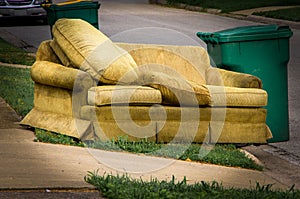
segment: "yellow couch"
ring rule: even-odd
[[[98,30],[86,22],[79,19],[60,19],[54,25],[52,31],[53,39],[42,42],[37,52],[37,58],[31,69],[31,76],[35,83],[34,94],[34,107],[28,115],[22,120],[21,124],[44,129],[82,139],[97,139],[108,140],[122,136],[127,135],[129,140],[138,140],[142,138],[157,142],[197,142],[220,143],[265,143],[272,136],[266,124],[266,117],[267,93],[262,88],[261,80],[251,75],[228,71],[211,67],[209,57],[205,49],[195,46],[175,46],[147,44],[114,43]]]

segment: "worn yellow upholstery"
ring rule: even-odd
[[[225,86],[229,87],[250,88],[262,88],[262,81],[257,77],[249,74],[245,74],[226,70],[212,67],[209,67],[206,71],[206,76],[207,84],[210,85]]]
[[[220,143],[265,143],[273,136],[266,124],[267,111],[264,107],[267,103],[268,96],[266,91],[262,89],[262,81],[254,76],[211,67],[208,54],[205,49],[195,46],[176,46],[144,44],[114,43],[102,33],[86,22],[78,19],[60,19],[54,24],[52,32],[53,40],[42,42],[37,53],[37,61],[32,65],[31,76],[35,83],[34,98],[34,107],[28,115],[22,120],[22,124],[44,129],[83,139],[95,139],[99,138],[105,140],[115,139],[119,136],[128,136],[128,140],[139,140],[146,137],[149,141],[160,142],[197,142]]]
[[[206,84],[205,74],[207,69],[210,67],[210,64],[208,55],[204,48],[195,46],[178,46],[164,45],[142,44],[117,43],[117,45],[128,51],[132,56],[138,66],[143,67],[151,65],[155,65],[156,71],[159,67],[159,72],[164,73],[173,73],[173,75],[180,74],[184,80],[194,82],[199,85]]]
[[[208,90],[204,86],[192,83],[193,82],[188,82],[181,78],[174,77],[164,73],[153,72],[148,72],[147,76],[152,80],[148,82],[154,82],[147,84],[150,86],[159,90],[160,90],[163,100],[163,104],[176,105],[187,106],[191,106],[206,105],[210,104],[210,95]]]
[[[51,40],[46,40],[41,43],[37,51],[36,56],[36,60],[39,61],[48,61],[56,63],[61,63],[59,58],[56,55],[53,50],[50,46]]]
[[[69,67],[75,68],[70,60],[66,55],[64,51],[60,48],[56,41],[57,40],[52,40],[50,43],[50,45],[56,55],[64,66]]]
[[[162,97],[160,91],[152,88],[151,87],[141,86],[128,85],[128,86],[123,85],[121,86],[109,85],[111,86],[103,86],[93,87],[89,89],[88,94],[88,101],[89,105],[99,106],[115,104],[120,105],[125,104],[123,105],[135,104],[139,105],[140,104],[161,104],[162,100]]]
[[[103,106],[99,107],[87,106],[83,106],[81,112],[81,118],[93,121],[96,131],[97,136],[104,140],[110,140],[119,136],[117,135],[128,135],[128,138],[132,140],[139,140],[146,137],[149,140],[160,142],[169,142],[176,136],[177,142],[190,140],[188,141],[202,142],[205,137],[209,132],[209,128],[210,110],[201,109],[193,107],[182,107],[182,108],[167,106],[162,107],[158,106],[116,106]],[[196,111],[200,116],[200,122],[198,117],[193,117]],[[196,131],[192,133],[192,126],[196,126]],[[183,117],[183,112],[190,117]],[[180,131],[178,127],[182,124]],[[129,115],[125,114],[129,111]]]
[[[76,69],[65,67],[62,65],[47,61],[36,61],[33,65],[31,69],[31,77],[35,82],[46,85],[72,90],[74,88],[75,82],[76,80],[76,90],[81,89],[92,86],[95,84],[93,80],[90,75],[82,71]]]
[[[267,105],[267,93],[265,90],[252,88],[246,88],[228,87],[220,86],[206,85],[205,87],[208,89],[211,96],[211,101],[210,106],[222,106],[243,107],[262,107]]]
[[[122,79],[123,82],[118,82],[123,75],[132,70],[136,66],[135,62],[129,54],[129,53],[114,44],[109,38],[89,24],[89,23],[79,19],[59,19],[52,28],[53,36],[58,45],[69,59],[74,67],[82,69],[101,82],[109,84],[124,83],[129,83],[131,79],[126,80]]]
[[[269,139],[273,137],[269,129],[265,123],[266,117],[266,109],[260,108],[236,108],[230,107],[223,109],[219,108],[215,108],[211,109],[212,113],[212,117],[210,121],[210,138],[211,143],[242,143],[242,140],[248,140],[247,143],[263,143]]]

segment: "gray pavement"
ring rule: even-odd
[[[82,180],[88,171],[92,171],[100,168],[100,172],[109,171],[115,172],[115,167],[111,167],[101,163],[87,149],[31,142],[35,138],[32,132],[21,128],[12,121],[18,121],[18,117],[14,118],[9,114],[4,114],[7,107],[2,103],[1,107],[2,125],[0,129],[1,137],[0,176],[0,189],[36,188],[41,189],[62,187],[67,188],[78,188],[91,189],[91,187]],[[170,178],[174,173],[180,180],[185,174],[190,182],[205,180],[209,181],[213,180],[222,181],[224,185],[241,187],[250,186],[249,182],[274,183],[278,187],[286,187],[295,184],[299,189],[300,175],[300,150],[299,146],[300,140],[299,130],[300,124],[299,118],[300,108],[299,98],[300,88],[300,58],[299,54],[300,40],[300,29],[293,29],[294,35],[291,39],[291,59],[288,65],[290,126],[290,141],[260,146],[253,146],[245,148],[255,155],[265,164],[266,168],[263,172],[253,171],[242,169],[222,167],[177,161],[164,168],[144,174],[134,174],[147,178],[151,175],[160,178]],[[174,44],[185,45],[200,45],[205,47],[204,43],[195,36],[197,31],[211,32],[239,26],[253,25],[262,23],[205,13],[201,13],[155,5],[149,5],[148,1],[120,0],[102,0],[99,14],[100,30],[109,36],[115,41]],[[30,46],[32,51],[36,50],[40,42],[51,38],[49,26],[30,26],[0,27],[0,36],[9,35],[17,38]],[[135,159],[131,159],[134,165]]]

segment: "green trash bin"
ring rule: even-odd
[[[289,39],[293,34],[288,26],[266,25],[260,25],[258,26],[245,26],[212,33],[202,32],[198,32],[197,36],[207,44],[207,49],[210,56],[217,67],[233,71],[251,74],[260,78],[263,83],[263,87],[268,93],[268,103],[267,107],[268,112],[267,117],[267,123],[271,130],[274,137],[268,142],[277,142],[289,140],[289,124],[288,101],[287,69],[287,65],[289,60]]]
[[[61,18],[76,18],[84,20],[88,22],[96,28],[99,29],[98,18],[98,9],[100,8],[100,4],[96,1],[86,1],[77,0],[73,1],[67,1],[62,3],[54,4],[42,4],[43,8],[47,11],[47,15],[48,23],[51,29],[57,20]]]

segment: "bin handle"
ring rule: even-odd
[[[52,0],[44,0],[43,2],[42,0],[41,6],[44,7],[50,7],[51,3],[52,5]]]
[[[197,36],[207,44],[207,43],[218,44],[219,42],[219,41],[215,34],[208,32],[199,32],[198,31]]]
[[[90,2],[94,0],[67,0],[69,1],[59,3],[54,5],[58,6],[62,6],[76,3],[83,2]],[[42,7],[50,7],[52,2],[53,1],[48,2],[47,0],[45,3],[42,3]]]
[[[89,2],[93,0],[67,0],[69,1],[59,3],[55,5],[60,6],[67,5],[75,3],[84,2]]]

